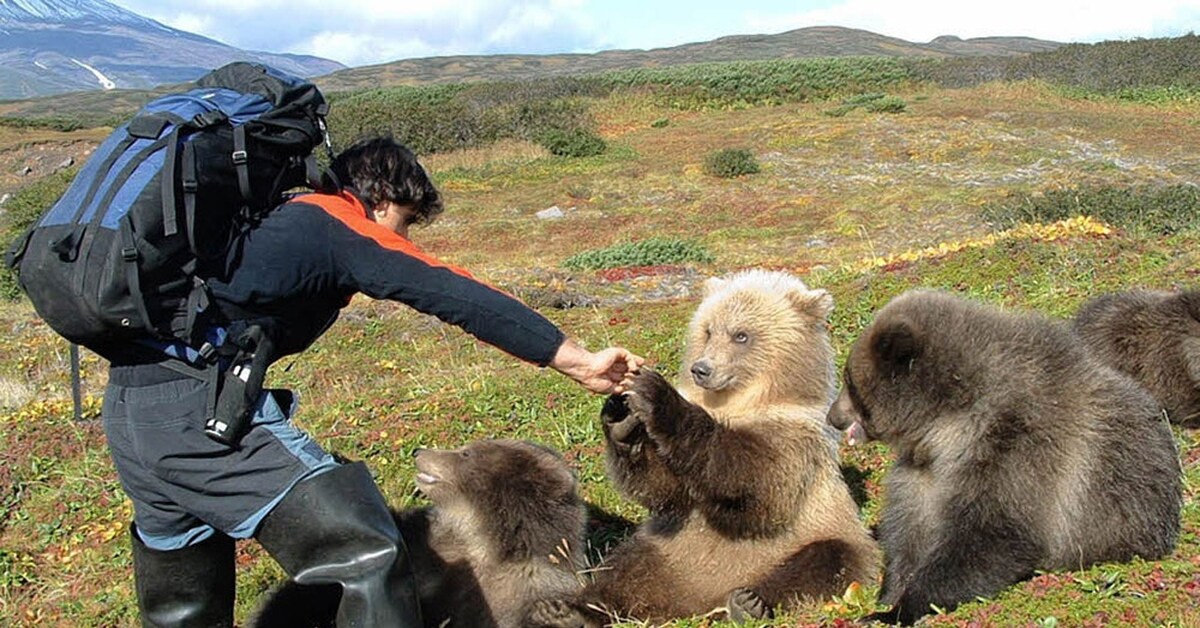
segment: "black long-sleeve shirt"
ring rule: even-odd
[[[545,367],[552,359],[566,337],[553,323],[511,296],[472,277],[466,270],[444,264],[427,254],[405,238],[370,219],[361,201],[350,191],[336,195],[314,194],[299,196],[277,208],[241,238],[233,250],[233,271],[227,276],[208,281],[217,303],[235,311],[269,317],[282,335],[276,342],[279,356],[300,351],[320,336],[354,294],[360,292],[374,298],[393,300],[457,326],[481,340],[527,362]]]

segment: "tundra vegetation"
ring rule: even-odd
[[[1069,46],[1025,57],[928,60],[857,58],[762,61],[636,70],[555,79],[379,89],[332,95],[332,133],[343,144],[363,132],[387,130],[415,147],[445,194],[448,209],[438,222],[413,234],[419,245],[518,295],[540,295],[544,313],[594,347],[618,343],[646,356],[671,379],[676,375],[687,321],[704,277],[755,266],[787,270],[836,298],[831,330],[840,359],[880,306],[911,286],[941,287],[987,302],[1065,317],[1095,294],[1134,287],[1169,289],[1200,284],[1200,159],[1200,38],[1188,37]],[[368,463],[396,507],[415,505],[412,451],[421,446],[454,447],[479,438],[502,436],[542,441],[567,455],[598,518],[586,549],[594,560],[646,513],[619,497],[604,476],[600,400],[547,371],[520,364],[454,329],[395,304],[356,298],[337,325],[302,357],[281,361],[269,376],[304,397],[297,421],[329,448]],[[0,285],[0,384],[0,615],[11,625],[133,626],[136,614],[126,527],[133,513],[115,478],[98,419],[106,368],[96,356],[82,352],[83,417],[73,418],[67,345],[38,320],[5,274]],[[1179,547],[1164,560],[1101,565],[1082,571],[1044,573],[995,595],[925,619],[928,625],[1104,626],[1108,625],[1200,626],[1200,432],[1175,429],[1186,493]],[[8,243],[67,185],[71,168],[33,180],[9,177],[32,152],[54,146],[78,147],[78,161],[136,101],[124,97],[117,108],[65,120],[53,112],[0,121],[1,235]],[[878,520],[881,478],[892,454],[881,444],[843,450],[844,471],[869,525]],[[874,609],[875,582],[775,620],[774,625],[842,625]],[[255,543],[239,543],[238,618],[244,620],[282,573]],[[729,178],[706,174],[705,156],[726,149],[748,150],[760,172]],[[673,623],[679,627],[719,626],[716,618],[694,618]],[[577,153],[545,145],[553,136],[584,149]]]

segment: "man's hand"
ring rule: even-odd
[[[595,353],[590,352],[568,338],[561,346],[549,366],[569,377],[593,393],[608,394],[624,392],[625,388],[622,382],[628,374],[636,372],[644,362],[644,359],[621,347],[610,347]]]

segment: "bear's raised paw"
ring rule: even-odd
[[[646,436],[645,428],[640,419],[631,415],[625,398],[621,395],[612,395],[606,401],[601,411],[602,425],[607,438],[614,444],[628,448],[644,441]]]
[[[677,429],[678,418],[684,414],[679,406],[685,402],[676,390],[661,374],[649,369],[643,369],[633,377],[628,393],[625,398],[630,417],[645,425],[651,435],[673,435]]]

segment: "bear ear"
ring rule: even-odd
[[[711,277],[705,281],[703,285],[703,297],[709,297],[721,290],[728,282],[726,279],[718,277]]]
[[[827,320],[834,307],[833,297],[830,293],[822,289],[816,290],[794,290],[789,292],[787,296],[796,310],[819,320]]]
[[[924,337],[922,330],[912,321],[906,318],[899,318],[885,322],[872,332],[869,342],[870,349],[877,363],[881,365],[889,365],[893,367],[906,367],[922,353]]]

